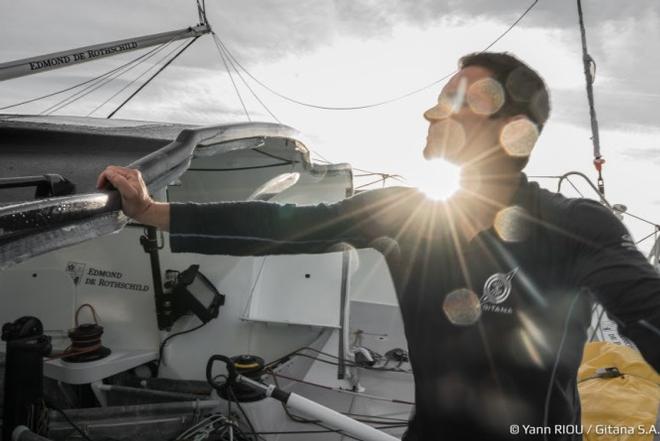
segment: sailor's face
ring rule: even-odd
[[[491,148],[497,144],[501,122],[499,118],[490,118],[503,106],[505,94],[501,86],[492,76],[488,69],[478,66],[470,66],[460,70],[457,74],[453,76],[443,89],[436,105],[424,112],[424,117],[429,123],[427,142],[423,152],[426,159],[441,158],[458,165],[463,165],[484,153],[485,149]]]

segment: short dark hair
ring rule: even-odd
[[[517,58],[507,53],[489,52],[481,52],[465,55],[459,59],[459,68],[465,68],[471,66],[481,66],[493,72],[493,78],[499,82],[505,91],[505,104],[491,117],[499,117],[523,114],[536,124],[540,132],[549,116],[550,110],[549,94],[544,81],[539,74]]]

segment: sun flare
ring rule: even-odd
[[[429,161],[423,161],[416,170],[415,176],[410,179],[411,184],[420,190],[428,197],[435,200],[444,200],[452,196],[460,188],[460,167],[441,159],[436,159]]]

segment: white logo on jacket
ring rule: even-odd
[[[512,281],[519,269],[518,266],[511,271],[507,273],[497,273],[490,276],[484,284],[481,300],[483,310],[487,311],[511,314],[513,309],[510,307],[498,306],[507,300],[511,293],[512,289]]]

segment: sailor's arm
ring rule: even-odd
[[[122,202],[122,211],[129,217],[142,224],[154,226],[162,230],[168,231],[170,227],[170,207],[168,203],[162,203],[154,201],[150,196],[140,172],[136,169],[114,166],[108,166],[99,176],[97,180],[97,188],[102,189],[107,187],[108,183],[113,185],[120,193]]]
[[[611,318],[618,323],[620,332],[634,342],[648,363],[660,373],[660,275],[637,249],[626,228],[608,209],[593,201],[582,200],[577,202],[573,208],[571,215],[576,246],[574,270],[578,285],[588,287],[603,305]]]
[[[139,222],[170,231],[171,251],[213,254],[250,255],[320,253],[332,250],[334,245],[344,242],[358,248],[368,248],[375,239],[390,236],[389,232],[405,221],[410,214],[405,208],[416,195],[413,190],[402,188],[392,188],[365,193],[336,203],[303,206],[255,201],[208,203],[203,204],[189,203],[162,204],[154,202],[150,197],[137,171],[111,166],[99,176],[99,186],[109,181],[121,192],[124,213]]]

